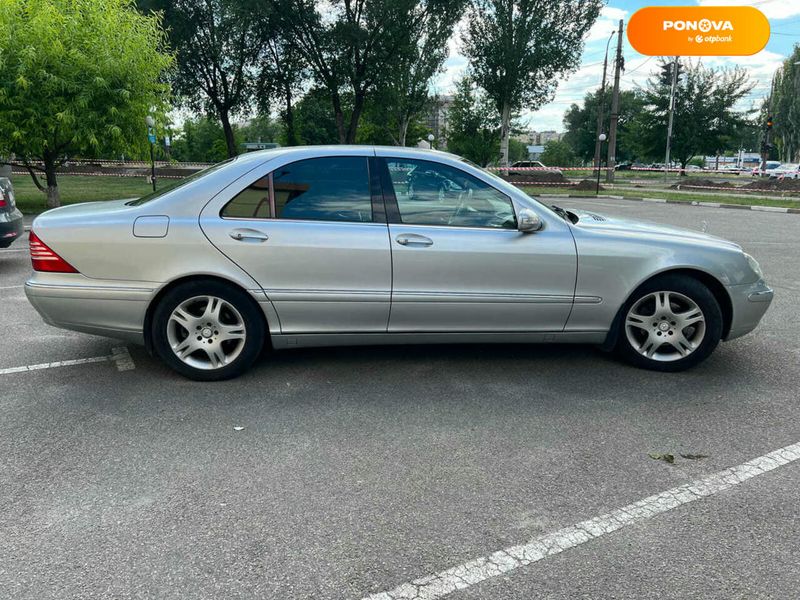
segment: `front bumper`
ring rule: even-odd
[[[732,303],[732,320],[730,330],[725,339],[727,341],[740,337],[754,330],[769,307],[774,297],[774,292],[762,279],[755,283],[727,287]]]
[[[10,244],[23,235],[24,231],[23,215],[17,208],[10,212],[0,212],[0,248],[8,247]]]
[[[63,274],[35,272],[25,285],[25,293],[31,304],[48,324],[61,328],[122,339],[139,344],[143,343],[143,325],[147,307],[155,292],[152,287],[139,287],[129,282],[90,279],[80,274]]]

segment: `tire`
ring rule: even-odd
[[[723,317],[719,304],[710,290],[697,279],[671,273],[652,279],[638,288],[620,310],[619,327],[616,350],[623,359],[637,367],[664,372],[678,372],[692,368],[707,358],[719,344],[723,329]]]
[[[259,356],[263,347],[266,334],[265,320],[256,302],[244,291],[226,283],[214,280],[184,282],[169,290],[159,301],[153,314],[151,332],[153,347],[157,355],[174,370],[188,378],[199,381],[217,381],[236,377],[248,370]]]

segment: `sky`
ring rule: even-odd
[[[538,131],[550,130],[563,131],[563,115],[572,103],[580,103],[586,92],[598,88],[601,82],[606,42],[622,18],[626,23],[632,14],[644,6],[665,5],[686,6],[690,5],[717,6],[743,5],[756,7],[766,15],[770,22],[772,34],[766,48],[756,55],[745,57],[703,57],[702,62],[709,66],[743,66],[748,70],[755,87],[743,108],[756,104],[768,93],[774,72],[790,54],[794,45],[800,43],[800,0],[653,0],[649,2],[640,0],[609,0],[587,37],[580,67],[577,71],[564,77],[552,102],[534,112],[522,111],[520,122],[524,127]],[[658,59],[644,56],[634,51],[624,35],[623,48],[626,70],[621,79],[621,89],[629,89],[644,85],[647,79],[657,69]],[[454,82],[460,77],[467,66],[467,61],[460,53],[461,24],[450,41],[450,53],[443,72],[434,81],[432,87],[437,93],[444,94],[452,92]],[[612,58],[609,59],[609,71],[607,85],[613,85]],[[616,48],[616,37],[611,41],[609,54],[611,58]]]

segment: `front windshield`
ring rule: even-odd
[[[169,181],[166,185],[155,191],[125,203],[128,206],[138,206],[144,204],[162,196],[171,191],[180,188],[217,170],[235,160],[233,158],[216,164],[199,171],[187,177]]]

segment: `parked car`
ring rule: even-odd
[[[47,211],[35,219],[30,236],[33,274],[24,287],[31,303],[51,325],[143,343],[180,374],[199,380],[217,380],[239,375],[252,365],[266,344],[276,349],[333,345],[461,342],[545,342],[597,344],[616,351],[634,365],[662,371],[680,371],[702,362],[721,341],[740,337],[755,328],[774,296],[756,261],[737,244],[694,231],[547,206],[502,179],[453,155],[433,151],[393,147],[336,146],[283,148],[245,154],[184,179],[177,186],[141,198],[74,205]]]
[[[563,176],[561,169],[548,167],[539,161],[519,161],[510,165],[508,175],[524,175],[530,172],[531,169],[535,169],[539,172],[543,172],[556,173]]]
[[[12,184],[9,178],[4,177],[0,177],[0,248],[6,248],[22,235],[24,230],[22,213],[16,208],[15,198]]]
[[[766,161],[764,176],[770,176],[772,172],[776,169],[782,165],[779,161]],[[762,176],[761,164],[760,164],[752,170],[751,175],[754,177]]]
[[[789,163],[785,163],[780,165],[776,168],[769,171],[769,178],[790,179],[798,179],[800,176],[800,164]]]

